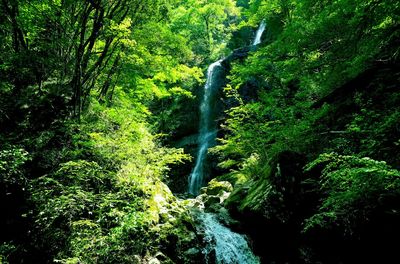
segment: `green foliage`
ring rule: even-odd
[[[9,255],[14,251],[15,251],[15,245],[8,243],[2,243],[4,244],[0,245],[0,263],[5,264],[9,264],[8,259]]]
[[[95,1],[15,1],[5,0],[0,2],[0,9],[4,15],[0,21],[0,72],[0,138],[3,146],[0,152],[1,196],[18,208],[4,217],[5,229],[13,229],[0,242],[6,242],[0,253],[2,262],[12,259],[20,261],[74,263],[133,263],[148,255],[167,248],[173,258],[181,260],[183,253],[196,238],[191,231],[191,217],[161,181],[167,179],[170,166],[189,160],[189,156],[181,150],[160,145],[177,136],[177,131],[186,126],[196,110],[199,90],[204,81],[202,69],[207,61],[218,57],[227,50],[225,45],[234,27],[229,26],[239,18],[239,10],[233,1],[139,1],[133,0]],[[168,241],[172,237],[179,247]],[[13,232],[19,228],[18,237]],[[15,250],[7,245],[16,245]]]
[[[116,173],[104,170],[97,163],[81,160],[61,164],[59,169],[53,174],[40,177],[32,183],[32,201],[36,206],[34,214],[36,232],[39,238],[36,242],[38,247],[54,255],[58,259],[64,262],[71,261],[75,258],[86,263],[108,263],[112,262],[125,263],[130,263],[135,255],[143,255],[153,242],[150,236],[150,227],[159,221],[158,215],[161,207],[155,206],[153,201],[154,197],[168,195],[158,188],[159,184],[157,177],[157,171],[148,163],[144,169],[137,168],[138,161],[129,161]],[[167,153],[162,154],[167,158]],[[173,157],[168,160],[173,161]]]
[[[6,188],[10,185],[17,185],[26,186],[26,178],[23,171],[23,166],[25,162],[29,160],[29,155],[24,149],[14,148],[9,149],[0,150],[0,166],[1,184]]]
[[[165,70],[156,74],[153,79],[146,80],[146,84],[152,87],[155,95],[151,104],[151,108],[154,116],[150,117],[156,131],[165,136],[165,139],[173,138],[176,133],[183,130],[188,124],[187,120],[193,116],[192,114],[198,101],[194,94],[196,86],[198,88],[203,81],[202,78],[203,74],[199,68],[195,67],[191,68],[181,64],[169,70]]]
[[[195,58],[195,62],[197,65],[202,63],[206,59],[208,61],[217,59],[224,51],[226,47],[226,41],[229,37],[232,31],[231,25],[233,25],[235,20],[237,20],[240,13],[239,9],[236,5],[235,1],[229,0],[215,0],[207,1],[191,0],[189,1],[177,1],[177,7],[172,13],[172,27],[174,31],[182,31],[183,35],[189,42],[193,46],[195,54],[199,54]]]
[[[389,167],[386,163],[373,160],[369,158],[360,158],[353,156],[343,156],[333,153],[322,155],[317,159],[307,165],[306,170],[311,170],[323,164],[322,176],[319,184],[324,197],[317,213],[305,221],[304,232],[314,228],[332,228],[339,225],[348,235],[352,235],[359,228],[361,223],[365,224],[378,214],[397,214],[398,207],[394,204],[390,204],[390,200],[400,197],[400,172]]]
[[[175,262],[184,262],[183,253],[196,238],[192,231],[192,220],[184,207],[161,181],[169,177],[170,167],[191,159],[183,150],[164,146],[196,132],[198,105],[204,81],[203,71],[208,63],[229,54],[231,46],[248,44],[252,30],[264,19],[267,25],[263,43],[250,51],[247,59],[233,63],[225,93],[234,106],[227,110],[219,146],[213,149],[219,156],[220,167],[230,174],[224,176],[239,185],[230,199],[242,210],[261,213],[262,217],[284,223],[292,220],[294,206],[286,194],[279,170],[269,164],[283,149],[305,153],[310,161],[322,153],[336,152],[340,154],[324,154],[307,166],[308,174],[323,166],[320,178],[312,179],[311,194],[322,194],[317,208],[311,208],[312,215],[300,216],[305,234],[316,229],[339,228],[351,236],[373,218],[399,212],[393,202],[399,195],[399,173],[384,163],[361,157],[366,156],[398,166],[400,146],[398,123],[400,117],[398,84],[399,24],[400,4],[395,1],[355,0],[320,1],[266,0],[237,1],[229,0],[160,0],[26,1],[2,0],[0,4],[0,107],[0,187],[4,208],[16,207],[15,211],[7,212],[1,223],[4,229],[21,230],[15,238],[8,234],[0,242],[0,263],[17,259],[26,263],[31,256],[37,262],[84,263],[134,263],[157,251],[166,251]],[[384,65],[365,81],[355,78],[366,69]],[[241,34],[247,41],[231,39]],[[242,95],[251,90],[252,97]],[[359,81],[343,85],[354,79]]]
[[[70,144],[63,152],[67,162],[59,164],[56,170],[31,182],[31,196],[30,201],[35,207],[30,215],[34,219],[35,243],[38,250],[46,252],[62,263],[129,263],[146,254],[146,249],[156,248],[158,243],[164,243],[163,239],[157,240],[152,239],[155,226],[160,222],[160,213],[167,204],[158,204],[160,199],[174,201],[171,193],[159,180],[166,178],[170,164],[179,163],[189,158],[182,150],[162,147],[148,129],[149,125],[145,120],[149,113],[145,106],[132,100],[124,91],[117,89],[115,93],[114,101],[112,107],[93,101],[87,112],[83,115],[80,123],[70,123],[68,131],[74,131]],[[165,230],[166,235],[174,229],[175,223],[169,230]]]
[[[255,26],[262,18],[268,22],[265,35],[269,36],[267,41],[256,50],[243,62],[234,63],[229,77],[230,81],[225,90],[228,98],[233,98],[239,106],[227,110],[227,119],[223,127],[227,134],[221,141],[222,145],[216,148],[221,156],[223,167],[227,168],[229,163],[234,168],[255,152],[260,158],[261,164],[265,164],[279,152],[288,149],[300,152],[307,152],[313,157],[325,151],[337,151],[348,154],[360,153],[360,155],[389,160],[391,164],[398,164],[390,153],[397,149],[389,138],[398,138],[394,123],[399,119],[393,103],[398,101],[397,93],[384,91],[396,82],[394,78],[386,84],[384,78],[377,77],[372,86],[371,93],[362,93],[360,106],[362,110],[354,113],[353,120],[345,110],[328,105],[317,108],[313,105],[334,93],[336,89],[362,72],[376,61],[396,61],[397,45],[393,38],[398,32],[396,24],[392,19],[397,16],[399,5],[391,1],[335,1],[330,3],[318,1],[250,1],[249,7],[245,12],[248,20],[240,26]],[[257,98],[243,99],[240,95],[249,90],[257,90]],[[385,107],[375,106],[372,98],[385,101]],[[354,95],[349,92],[356,102],[359,95]],[[371,11],[375,17],[369,19]]]
[[[229,79],[225,92],[227,103],[234,106],[226,111],[226,119],[222,125],[223,137],[219,140],[221,144],[213,149],[219,156],[219,166],[227,173],[221,177],[237,184],[235,190],[227,201],[227,206],[248,224],[259,244],[265,245],[265,237],[269,237],[273,244],[281,244],[275,249],[290,248],[274,259],[274,249],[264,255],[268,261],[295,263],[304,261],[308,263],[343,262],[351,255],[349,263],[359,261],[358,257],[370,248],[378,257],[395,255],[395,249],[390,246],[387,237],[397,237],[399,189],[399,174],[398,170],[399,164],[399,114],[398,69],[399,4],[393,1],[378,1],[346,0],[330,1],[252,0],[244,12],[245,20],[238,25],[240,29],[255,28],[263,19],[267,24],[262,43],[250,51],[247,58],[232,63]],[[296,173],[290,169],[284,174],[280,174],[281,165],[274,160],[285,150],[301,153],[310,162],[305,173]],[[298,254],[297,250],[306,244],[307,256],[290,257]],[[358,254],[357,246],[364,251]],[[287,163],[297,164],[294,159]],[[319,257],[326,258],[323,262]]]
[[[396,138],[398,138],[398,122],[400,119],[400,113],[394,106],[400,98],[398,93],[384,93],[385,108],[378,105],[375,105],[368,96],[359,94],[355,97],[356,102],[359,106],[360,110],[352,115],[351,120],[347,126],[347,131],[349,131],[349,136],[360,140],[360,145],[359,152],[361,156],[366,156],[378,159],[382,159],[386,161],[390,164],[398,164],[399,160],[397,156],[392,154],[391,151],[396,153],[399,151],[399,147],[396,143]],[[383,93],[384,85],[382,84],[373,84],[378,86],[376,92],[377,93]]]
[[[234,72],[235,79],[240,77],[241,81],[235,81],[236,85],[244,82],[249,75],[261,76],[277,89],[276,83],[271,83],[271,79],[278,81],[278,85],[285,85],[291,80],[296,79],[300,81],[301,87],[307,94],[305,99],[321,95],[336,87],[366,68],[369,63],[387,56],[393,58],[397,52],[391,42],[397,33],[393,19],[398,13],[399,4],[389,1],[384,1],[377,3],[373,1],[350,1],[344,0],[323,4],[316,1],[304,1],[300,2],[286,1],[253,1],[254,9],[266,19],[273,19],[276,14],[282,14],[282,20],[286,25],[275,41],[256,52],[248,61],[247,65],[238,69],[239,74]],[[379,25],[386,25],[382,29]],[[371,11],[374,15],[371,20]],[[264,71],[270,69],[273,64],[272,70]]]
[[[1,190],[20,210],[4,219],[15,225],[11,228],[18,228],[17,215],[23,214],[28,223],[29,238],[22,229],[21,241],[14,241],[18,248],[10,253],[14,259],[27,258],[22,252],[30,252],[44,262],[82,263],[131,263],[147,254],[153,254],[172,235],[183,244],[194,239],[187,236],[186,224],[191,218],[161,181],[167,179],[171,164],[180,164],[190,158],[182,150],[162,146],[159,139],[168,140],[185,124],[196,108],[198,89],[203,83],[202,62],[220,55],[232,30],[228,25],[240,15],[233,1],[202,2],[117,0],[113,1],[5,1],[0,2],[0,9],[4,15],[0,21],[0,75],[0,138],[4,143],[0,155]],[[174,221],[166,223],[161,216],[171,209]],[[7,196],[11,185],[19,190],[12,190],[13,195]],[[17,148],[5,149],[9,145],[21,146],[21,150]],[[29,151],[29,164],[25,165],[28,155],[22,148]],[[3,257],[8,257],[6,251],[2,252]]]
[[[260,159],[263,160],[267,159],[266,147],[272,142],[272,132],[279,126],[279,122],[271,121],[268,120],[268,110],[262,109],[260,103],[254,103],[252,104],[247,104],[244,106],[230,109],[230,117],[222,128],[225,128],[230,135],[228,139],[222,139],[220,140],[222,144],[213,148],[213,151],[222,155],[220,166],[226,169],[229,168],[236,168],[244,163],[247,157],[256,156]]]

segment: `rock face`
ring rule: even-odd
[[[226,57],[222,63],[222,64],[226,70],[230,71],[232,62],[236,61],[237,60],[245,60],[243,59],[247,58],[248,54],[254,47],[250,46],[246,46],[246,47],[235,49],[230,55]]]
[[[208,186],[201,189],[201,193],[203,194],[212,195],[216,195],[221,196],[225,193],[229,193],[233,191],[233,187],[230,182],[224,181],[217,181],[216,179],[212,179],[208,184]]]
[[[181,200],[176,198],[165,184],[161,182],[157,182],[153,192],[148,200],[147,207],[147,211],[150,212],[148,216],[153,222],[153,226],[147,231],[158,247],[146,249],[149,253],[139,263],[151,263],[155,264],[159,263],[202,263],[201,261],[197,262],[191,262],[191,259],[200,259],[203,257],[201,252],[196,255],[194,250],[188,252],[189,249],[196,248],[201,248],[200,240],[196,232],[194,220],[187,205],[187,201]]]
[[[233,186],[229,182],[225,181],[219,181],[214,179],[209,182],[207,187],[204,187],[200,189],[201,194],[195,198],[194,206],[203,209],[208,209],[214,206],[222,207],[223,204],[233,190]]]
[[[225,97],[223,93],[222,89],[227,83],[226,76],[228,76],[230,72],[232,63],[236,61],[242,61],[247,58],[249,52],[253,51],[258,47],[252,46],[247,46],[245,47],[236,49],[222,61],[217,73],[218,78],[214,80],[214,85],[219,87],[213,103],[212,102],[215,114],[210,118],[213,120],[223,120],[224,110],[234,107],[237,103],[234,99]],[[194,163],[187,162],[185,165],[180,164],[172,167],[171,171],[171,175],[168,181],[168,184],[174,193],[183,193],[187,191],[187,176],[191,173],[191,169],[194,167]],[[173,144],[175,147],[184,148],[186,153],[196,156],[198,147],[198,135],[194,133],[192,128],[187,130],[188,133],[180,135]],[[266,84],[261,84],[261,80],[253,79],[248,80],[239,88],[239,93],[244,102],[254,101],[258,96],[258,91],[260,87],[264,87]],[[208,155],[208,166],[204,169],[208,170],[206,174],[215,175],[222,175],[224,172],[217,168],[217,163],[212,160],[216,160],[212,156]],[[223,137],[222,130],[218,130],[217,137]],[[187,123],[198,123],[197,119]],[[200,93],[197,97],[201,98]],[[220,123],[216,126],[219,127]]]
[[[240,222],[236,220],[231,217],[228,210],[224,206],[225,201],[226,201],[233,190],[233,186],[229,182],[225,181],[219,181],[214,179],[209,182],[208,186],[201,189],[201,194],[194,199],[190,201],[190,206],[199,210],[203,210],[215,214],[218,220],[223,224],[234,229],[240,229]]]
[[[285,151],[278,154],[269,166],[272,168],[268,178],[263,178],[250,182],[243,186],[236,189],[227,200],[225,204],[233,216],[242,223],[244,228],[253,240],[255,247],[255,253],[262,257],[262,262],[268,263],[272,261],[276,261],[280,263],[296,261],[297,247],[297,238],[295,234],[301,233],[296,230],[301,230],[301,221],[304,219],[302,215],[307,213],[313,205],[308,204],[308,197],[304,188],[303,183],[306,177],[303,173],[303,167],[306,161],[305,156],[295,152],[289,151]],[[284,259],[277,259],[283,256]]]
[[[216,242],[206,234],[206,228],[202,220],[204,216],[211,215],[222,229],[226,230],[230,227],[234,227],[239,225],[238,221],[232,219],[229,214],[228,210],[223,207],[223,204],[233,189],[233,186],[228,182],[214,179],[209,182],[207,186],[201,189],[201,194],[193,199],[187,199],[180,202],[187,208],[191,210],[193,218],[195,219],[196,235],[198,243],[189,248],[185,248],[185,250],[181,252],[180,263],[215,263],[217,260],[216,252],[213,246],[209,246]]]
[[[247,80],[239,87],[238,91],[243,101],[246,102],[254,101],[258,97],[258,93],[259,89],[265,85],[260,83],[260,81],[254,78]],[[230,73],[232,63],[236,61],[242,61],[246,59],[251,51],[253,51],[258,47],[252,46],[245,46],[247,47],[240,48],[235,50],[227,57],[225,59],[222,63],[226,71],[226,75]],[[230,98],[224,98],[225,109],[228,109],[234,107],[236,102],[235,102]]]

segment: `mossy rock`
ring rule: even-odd
[[[231,211],[237,211],[239,208],[242,202],[246,197],[248,194],[252,181],[250,181],[246,183],[241,185],[237,185],[226,201],[224,202],[224,206],[227,208]]]
[[[194,247],[192,248],[190,248],[183,253],[183,259],[184,263],[204,263],[204,257],[202,252],[200,248]]]
[[[209,195],[208,197],[207,195],[204,201],[204,204],[206,208],[211,206],[215,204],[220,204],[221,200],[219,196],[213,195]]]
[[[212,195],[221,195],[225,192],[229,192],[229,193],[233,191],[233,187],[232,184],[226,181],[219,181],[215,179],[212,179],[208,184],[208,186],[201,189],[201,193],[203,194]]]

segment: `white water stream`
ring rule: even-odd
[[[208,67],[206,83],[204,89],[204,94],[200,109],[200,119],[198,143],[199,145],[195,166],[189,177],[189,193],[193,195],[198,195],[200,189],[204,184],[206,160],[208,148],[211,147],[215,140],[217,133],[214,120],[212,120],[213,112],[212,101],[216,99],[212,97],[216,96],[215,89],[221,88],[214,83],[218,81],[218,70],[223,66],[221,65],[223,58],[213,63]],[[260,24],[253,41],[253,46],[260,44],[262,36],[266,28],[266,22],[263,20]]]
[[[199,217],[202,223],[204,230],[206,243],[210,245],[210,247],[206,247],[203,251],[206,257],[207,264],[208,262],[207,256],[212,255],[211,251],[215,250],[215,263],[222,264],[256,264],[260,263],[259,258],[255,256],[249,246],[247,241],[244,236],[233,232],[228,228],[224,226],[217,220],[216,216],[210,213],[202,213]]]
[[[219,264],[257,264],[261,262],[252,252],[245,237],[232,231],[220,223],[214,214],[204,212],[197,215],[204,233],[204,237],[208,246],[203,251],[208,262],[213,251],[215,251],[215,262]],[[223,58],[211,64],[208,69],[206,83],[204,89],[204,93],[200,108],[200,119],[198,143],[199,145],[195,166],[189,178],[189,194],[198,195],[200,189],[203,185],[206,171],[206,160],[208,148],[214,144],[217,132],[214,118],[215,114],[215,108],[212,103],[215,102],[216,90],[219,84],[220,72],[222,66]],[[262,36],[266,28],[266,22],[262,21],[257,31],[252,46],[260,44]]]
[[[258,30],[257,29],[256,35],[253,41],[253,46],[257,45],[261,43],[261,39],[264,32],[266,28],[266,23],[264,19],[260,24]]]
[[[214,120],[211,120],[212,114],[212,106],[211,101],[215,99],[213,97],[215,90],[219,87],[215,87],[214,83],[217,77],[216,71],[221,67],[221,62],[224,60],[220,60],[210,65],[207,72],[207,78],[206,83],[204,89],[204,96],[201,104],[200,111],[200,126],[199,136],[198,140],[199,146],[196,163],[194,168],[189,178],[189,193],[196,195],[198,194],[200,188],[202,187],[204,179],[205,159],[206,158],[208,149],[212,144],[215,140],[216,136],[216,129],[214,125]]]

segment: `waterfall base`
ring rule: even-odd
[[[248,242],[244,236],[234,232],[220,223],[215,215],[211,213],[199,212],[196,217],[200,223],[200,228],[201,232],[204,232],[204,241],[207,246],[202,250],[206,258],[206,263],[212,263],[215,257],[215,263],[222,264],[255,264],[260,263],[260,260],[254,255],[249,246]]]

